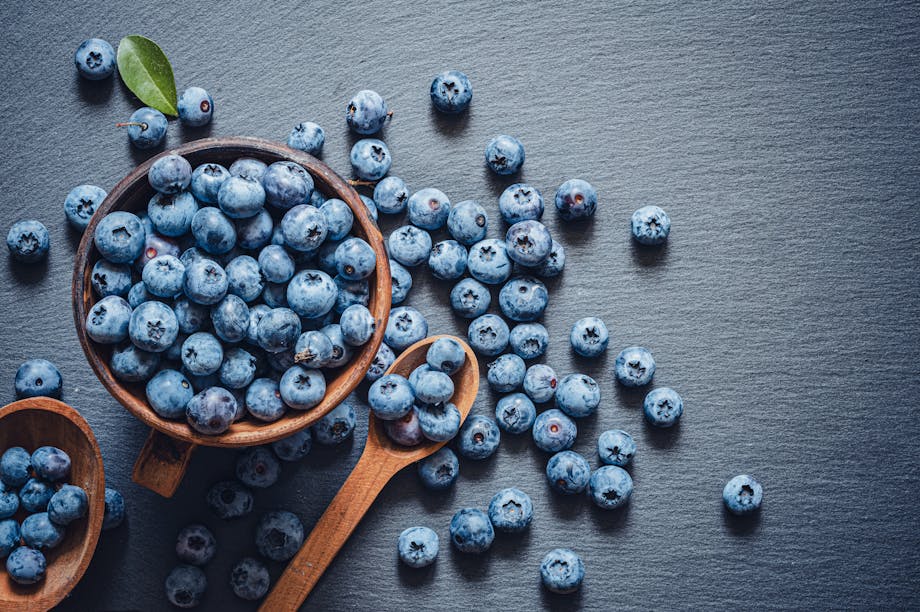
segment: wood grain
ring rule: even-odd
[[[415,447],[407,447],[396,444],[385,433],[382,422],[371,412],[369,417],[368,438],[362,455],[351,474],[319,520],[296,556],[292,559],[281,577],[259,608],[264,612],[295,610],[302,604],[371,506],[382,489],[400,470],[434,453],[446,444],[427,441]],[[479,380],[479,369],[477,357],[463,340],[456,338],[463,347],[467,356],[464,366],[452,376],[455,387],[454,402],[465,420],[478,394]],[[451,336],[440,335],[424,339],[407,348],[387,371],[408,377],[415,368],[424,363],[429,346],[438,339]]]
[[[101,453],[95,437],[90,427],[78,412],[66,404],[51,398],[40,397],[16,401],[0,409],[0,451],[18,445],[31,452],[41,446],[55,446],[67,452],[71,459],[71,472],[67,482],[81,487],[87,492],[89,506],[87,516],[68,525],[63,541],[55,548],[45,551],[47,570],[44,580],[34,585],[19,585],[11,580],[5,571],[0,572],[0,610],[43,611],[52,608],[67,596],[80,580],[90,563],[100,535],[104,511],[105,477]],[[27,516],[21,509],[15,518],[20,522]]]

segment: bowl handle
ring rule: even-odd
[[[196,445],[172,438],[152,428],[135,462],[132,478],[135,482],[167,498],[172,497],[184,475],[191,457]]]

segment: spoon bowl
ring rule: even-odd
[[[299,608],[368,510],[377,496],[393,476],[404,468],[429,456],[447,443],[427,441],[412,447],[400,446],[387,436],[382,421],[370,412],[368,438],[363,452],[356,466],[281,577],[260,607],[260,611],[294,610]],[[453,337],[461,344],[466,355],[465,363],[452,377],[455,391],[452,401],[460,411],[462,423],[467,418],[478,394],[479,380],[479,369],[477,357],[463,340]],[[439,335],[424,339],[410,346],[396,360],[386,372],[399,374],[407,378],[415,368],[425,363],[429,346],[436,340],[453,336]]]
[[[47,610],[55,606],[66,597],[81,579],[94,553],[101,530],[104,511],[104,495],[105,479],[101,453],[92,430],[80,414],[68,405],[52,398],[36,397],[15,402],[0,409],[0,452],[12,446],[20,446],[31,452],[41,446],[55,446],[67,452],[71,459],[71,473],[67,482],[82,487],[87,493],[89,504],[87,516],[67,526],[65,537],[59,546],[45,552],[47,567],[45,578],[35,585],[20,585],[12,581],[4,570],[0,575],[0,609],[21,611]],[[27,514],[21,509],[14,518],[20,522]]]

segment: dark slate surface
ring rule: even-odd
[[[208,609],[252,608],[233,598],[225,584],[235,559],[252,552],[253,519],[220,525],[203,508],[204,487],[231,474],[232,451],[202,450],[174,500],[164,500],[130,483],[130,468],[147,431],[101,389],[80,351],[71,321],[69,272],[77,237],[66,228],[61,206],[66,191],[84,181],[109,188],[142,158],[113,125],[138,107],[117,81],[93,84],[78,81],[69,58],[83,37],[143,33],[160,42],[173,62],[179,87],[201,84],[213,93],[218,114],[211,128],[191,132],[171,123],[168,145],[210,134],[283,138],[295,121],[315,120],[327,129],[326,161],[345,173],[351,141],[341,118],[346,99],[359,88],[378,89],[396,112],[384,135],[395,157],[394,172],[415,187],[439,186],[455,201],[474,197],[488,205],[498,237],[497,194],[515,179],[497,179],[482,169],[482,148],[498,132],[515,134],[527,145],[523,176],[550,198],[564,178],[583,177],[597,186],[601,201],[594,223],[567,229],[550,210],[545,219],[568,250],[568,269],[552,288],[546,322],[553,339],[546,361],[562,374],[581,370],[598,378],[604,398],[598,415],[580,422],[576,448],[597,464],[593,443],[604,428],[624,427],[638,438],[634,499],[623,512],[603,513],[582,499],[558,499],[547,490],[542,472],[546,458],[528,439],[506,436],[496,457],[479,464],[464,462],[458,487],[443,495],[428,494],[409,470],[392,481],[315,590],[307,608],[585,608],[919,607],[920,535],[916,513],[918,425],[920,165],[919,13],[914,2],[786,3],[766,11],[759,3],[626,3],[605,7],[563,2],[534,7],[478,2],[397,6],[387,1],[267,10],[249,2],[137,9],[127,3],[3,7],[0,191],[4,219],[36,217],[48,224],[54,242],[48,266],[31,269],[3,264],[0,401],[12,400],[12,377],[20,361],[37,356],[55,359],[66,378],[66,399],[82,411],[100,438],[110,483],[127,494],[129,524],[103,537],[93,564],[65,609],[167,609],[161,583],[173,563],[172,542],[178,527],[205,520],[220,535],[220,556],[209,567]],[[521,538],[503,538],[482,558],[464,558],[446,547],[430,571],[408,571],[396,562],[395,538],[407,525],[430,524],[446,544],[448,519],[460,506],[485,506],[495,490],[514,484],[532,494],[537,512],[532,530]],[[280,485],[258,495],[257,508],[291,507],[312,527],[358,457],[365,424],[352,442],[285,469]],[[616,388],[611,373],[614,352],[631,344],[646,344],[659,361],[655,384],[675,386],[686,400],[685,419],[674,431],[653,432],[642,423],[639,394]],[[584,557],[588,574],[581,594],[559,599],[540,590],[537,566],[546,549],[569,545]],[[452,121],[432,113],[426,92],[433,73],[453,66],[471,74],[476,96],[469,114]],[[625,229],[630,211],[646,202],[666,206],[675,224],[670,244],[657,253],[636,250]],[[740,471],[754,473],[766,486],[764,512],[752,521],[734,521],[722,514],[722,483]],[[612,330],[611,355],[595,362],[573,358],[566,341],[570,324],[584,315],[602,315]],[[445,304],[448,287],[418,275],[409,303],[425,312],[436,332],[466,332]],[[474,411],[489,414],[496,398],[483,388]]]

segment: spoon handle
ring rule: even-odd
[[[368,449],[362,455],[352,472],[315,526],[307,539],[259,608],[263,612],[298,610],[386,484],[404,466],[396,464],[386,456]]]

